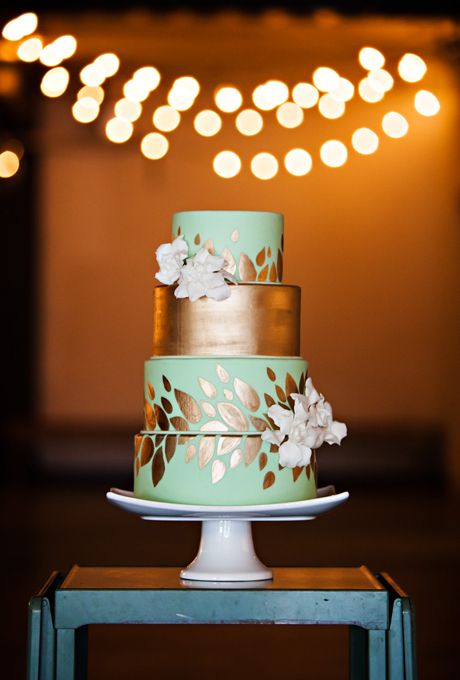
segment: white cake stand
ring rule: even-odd
[[[316,499],[278,504],[235,506],[211,506],[176,504],[144,500],[135,498],[132,492],[112,488],[105,496],[111,503],[146,520],[167,521],[202,521],[200,546],[196,558],[180,574],[182,579],[195,581],[234,582],[270,580],[273,572],[261,562],[257,556],[254,548],[251,523],[255,521],[304,521],[311,520],[345,502],[349,496],[348,492],[336,494],[333,485],[318,490]]]

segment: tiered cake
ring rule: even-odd
[[[304,394],[307,377],[307,362],[299,356],[300,314],[300,287],[282,284],[283,252],[283,218],[281,214],[268,212],[196,211],[176,213],[173,218],[173,238],[188,245],[188,258],[204,249],[225,259],[224,269],[236,278],[226,299],[214,299],[204,296],[197,299],[177,299],[177,287],[161,285],[153,289],[153,353],[145,365],[145,429],[135,437],[134,492],[138,498],[177,503],[216,505],[268,504],[313,498],[316,494],[316,473],[314,451],[307,465],[288,467],[281,466],[278,446],[263,439],[262,432],[275,427],[268,410],[276,404],[293,413],[295,404],[291,394]]]

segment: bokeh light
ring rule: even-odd
[[[377,151],[379,144],[379,139],[377,134],[371,129],[363,127],[356,130],[352,136],[352,146],[357,152],[363,155],[369,155]]]
[[[344,114],[345,110],[345,105],[344,101],[335,98],[332,94],[326,93],[320,97],[318,104],[318,109],[321,114],[326,118],[331,119],[335,119],[340,117]]]
[[[304,116],[302,108],[292,102],[286,102],[279,106],[276,112],[276,117],[280,125],[286,128],[290,128],[290,129],[298,127],[303,122]]]
[[[214,97],[216,105],[220,110],[226,113],[231,113],[236,111],[242,106],[243,98],[239,90],[233,86],[224,86],[216,90]]]
[[[412,53],[405,53],[399,62],[398,69],[399,74],[402,79],[407,82],[412,83],[420,81],[424,76],[427,70],[426,62],[419,56]]]
[[[123,87],[123,91],[124,97],[132,101],[138,102],[142,102],[146,100],[149,96],[150,92],[149,88],[145,86],[142,82],[131,79],[125,83]]]
[[[385,57],[380,51],[375,48],[371,47],[364,47],[360,50],[358,60],[362,67],[367,70],[370,71],[383,68],[385,61]]]
[[[292,98],[295,103],[299,106],[305,109],[311,108],[317,105],[319,97],[319,93],[316,87],[309,83],[301,82],[296,84],[292,90]]]
[[[10,150],[4,150],[0,155],[0,177],[5,179],[14,176],[18,170],[20,165],[20,160],[16,153]]]
[[[384,97],[385,92],[381,84],[377,81],[366,77],[360,81],[358,88],[359,94],[364,101],[368,103],[375,103],[381,101]]]
[[[121,118],[114,117],[107,122],[105,129],[107,138],[112,142],[120,144],[129,140],[133,132],[133,127],[132,123]]]
[[[175,109],[167,105],[164,105],[157,108],[154,112],[152,120],[155,127],[162,132],[169,132],[177,128],[181,119],[180,113]]]
[[[144,136],[141,141],[140,148],[143,155],[150,160],[157,160],[163,157],[167,154],[169,147],[169,142],[165,136],[156,132],[151,132]]]
[[[329,67],[319,67],[314,71],[313,76],[313,83],[318,90],[322,92],[329,92],[335,89],[339,86],[340,81],[340,77],[338,73],[333,69]]]
[[[279,166],[278,162],[275,156],[266,152],[261,152],[254,156],[251,161],[251,170],[255,177],[262,180],[268,180],[273,178],[277,174]]]
[[[216,174],[223,178],[233,178],[241,171],[241,161],[239,157],[234,151],[225,150],[218,153],[214,158],[213,163],[213,167]]]
[[[69,82],[70,76],[69,72],[63,67],[55,67],[45,73],[41,81],[40,88],[43,94],[48,97],[53,98],[61,96],[67,88]]]
[[[77,99],[85,98],[85,97],[93,99],[100,105],[104,99],[105,94],[103,88],[99,86],[92,87],[85,85],[78,91],[77,95]]]
[[[222,124],[222,120],[218,113],[212,110],[207,109],[201,111],[195,116],[194,125],[196,132],[205,137],[211,137],[217,134],[221,130]]]
[[[417,112],[423,116],[430,117],[435,115],[439,112],[441,107],[438,98],[434,94],[429,91],[425,90],[420,90],[415,94],[414,101],[414,105]]]
[[[347,160],[348,156],[348,152],[345,144],[337,140],[329,140],[323,144],[320,149],[320,158],[325,165],[332,168],[337,168],[343,166]]]
[[[259,133],[263,127],[263,119],[260,113],[253,109],[245,109],[239,113],[236,118],[235,123],[237,130],[242,134],[246,136],[253,136]]]
[[[173,89],[182,94],[186,97],[194,100],[198,95],[200,91],[200,86],[198,81],[194,77],[190,76],[183,76],[176,79],[173,84]]]
[[[103,69],[106,78],[112,77],[119,71],[120,61],[117,55],[113,53],[103,53],[97,57],[93,62]]]
[[[146,66],[138,69],[134,72],[133,76],[133,80],[138,83],[139,83],[142,88],[147,90],[151,92],[157,88],[161,80],[161,76],[159,72],[155,67],[150,66]]]
[[[401,113],[391,111],[385,114],[382,119],[382,128],[385,134],[390,137],[395,139],[403,137],[407,134],[409,127],[408,121],[406,119]]]
[[[76,121],[85,124],[92,122],[98,117],[100,111],[98,102],[92,97],[81,97],[72,105],[72,114]]]
[[[389,91],[393,87],[394,83],[394,79],[389,72],[383,69],[377,69],[369,72],[367,78],[372,88],[373,84],[377,90],[382,89],[385,93]]]
[[[116,118],[121,118],[130,122],[134,122],[141,116],[142,110],[142,104],[139,102],[129,100],[125,98],[122,98],[115,103],[114,110]]]
[[[31,12],[27,12],[9,21],[3,28],[2,33],[3,38],[10,41],[16,41],[20,40],[26,36],[34,33],[38,25],[38,18],[36,14]]]
[[[334,98],[342,102],[347,102],[353,98],[355,89],[353,83],[346,78],[340,77],[337,87],[330,91],[329,95]]]
[[[17,51],[17,55],[19,59],[25,62],[30,63],[35,61],[39,59],[41,52],[43,48],[43,43],[41,39],[37,37],[33,37],[26,40],[18,46]]]
[[[101,64],[97,64],[94,62],[87,65],[80,71],[80,79],[83,84],[94,87],[99,86],[105,81],[106,77],[104,68]]]
[[[303,176],[309,173],[312,167],[312,156],[305,150],[300,148],[296,148],[289,151],[284,158],[284,164],[287,171],[294,176]]]

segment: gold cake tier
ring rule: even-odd
[[[153,356],[199,356],[208,355],[229,356],[252,355],[285,356],[298,356],[300,352],[300,287],[279,284],[274,285],[240,284],[231,286],[231,296],[221,302],[204,297],[192,303],[187,299],[177,299],[174,295],[174,287],[158,286],[153,289]]]

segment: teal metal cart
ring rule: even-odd
[[[29,604],[28,680],[81,680],[86,677],[87,657],[87,629],[90,624],[301,624],[334,624],[350,626],[350,677],[356,680],[415,680],[416,675],[414,610],[411,601],[386,573],[373,575],[368,568],[274,568],[274,580],[243,583],[217,583],[180,580],[178,568],[122,567],[81,567],[76,565],[65,575],[54,572]]]

